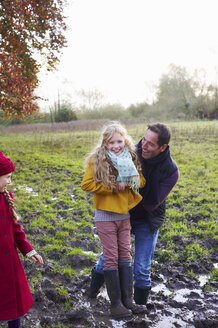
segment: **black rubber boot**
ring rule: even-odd
[[[128,264],[126,265],[127,264],[123,265],[119,265],[119,272],[121,291],[121,299],[123,303],[124,306],[129,309],[135,314],[145,313],[147,308],[143,305],[137,305],[133,300],[133,279],[132,266]]]
[[[136,304],[141,304],[146,305],[147,303],[148,297],[150,293],[151,287],[140,288],[136,286],[134,286],[134,299]]]
[[[21,324],[21,318],[16,318],[18,319],[13,319],[15,320],[8,321],[8,328],[19,328]]]
[[[100,288],[103,286],[104,282],[104,274],[101,274],[96,271],[95,268],[93,268],[91,274],[91,280],[90,287],[88,293],[88,300],[96,298],[99,292],[100,292]]]
[[[122,318],[131,316],[132,314],[131,310],[130,310],[125,307],[124,306],[121,301],[121,296],[120,283],[118,270],[104,270],[104,275],[107,291],[111,304],[110,310],[111,314],[114,318]]]

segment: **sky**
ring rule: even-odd
[[[118,103],[126,107],[130,105],[146,101],[151,103],[154,98],[154,85],[157,85],[161,76],[168,72],[170,63],[186,68],[191,73],[196,69],[205,69],[209,81],[215,83],[216,76],[215,71],[218,66],[217,8],[218,0],[68,0],[69,4],[66,11],[68,30],[66,34],[68,45],[63,51],[57,71],[52,73],[41,72],[39,76],[41,82],[37,94],[47,98],[49,102],[41,102],[40,106],[52,106],[59,96],[61,101],[66,100],[74,104],[78,103],[78,92],[82,90],[94,92],[98,90],[103,94],[105,103]]]

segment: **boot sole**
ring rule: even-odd
[[[125,314],[121,315],[117,315],[111,314],[112,317],[116,319],[120,319],[130,317],[134,314],[132,313],[128,314],[124,315]]]

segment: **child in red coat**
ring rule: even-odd
[[[14,209],[13,202],[13,197],[11,193],[6,190],[6,186],[11,183],[11,177],[12,173],[15,169],[13,162],[0,152],[0,251],[0,320],[7,320],[9,328],[19,328],[21,321],[20,317],[24,315],[31,308],[33,301],[24,270],[17,251],[17,247],[23,255],[42,265],[43,263],[43,259],[32,247],[27,240],[25,234],[17,220],[18,218]]]

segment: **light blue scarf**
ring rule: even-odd
[[[131,154],[129,152],[127,147],[125,146],[123,151],[121,154],[117,155],[113,152],[107,150],[107,155],[114,165],[114,166],[118,171],[118,173],[117,182],[123,181],[121,182],[126,182],[127,186],[137,192],[138,192],[140,185],[140,177],[138,172],[132,160]]]

